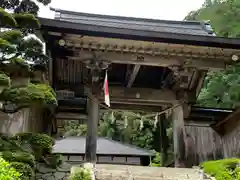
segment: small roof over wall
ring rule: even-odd
[[[215,108],[211,108],[201,107],[193,106],[192,105],[191,110],[189,117],[184,120],[191,125],[192,122],[202,124],[209,125],[209,126],[220,122],[222,121],[231,114],[231,113],[235,111],[232,109],[227,109]]]
[[[97,155],[110,155],[135,156],[154,156],[153,152],[130,145],[125,144],[115,141],[106,138],[98,137],[97,142]],[[54,153],[69,154],[85,154],[85,148],[86,138],[84,137],[67,137],[67,138],[56,140],[56,144],[54,145],[53,150]]]
[[[240,120],[240,109],[238,109],[236,110],[230,114],[225,118],[218,122],[213,125],[213,128],[218,132],[223,135],[224,135],[230,132],[235,128],[238,126],[239,126]]]

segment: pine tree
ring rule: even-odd
[[[5,31],[0,33],[0,71],[1,69],[0,78],[0,100],[3,106],[3,111],[9,113],[13,113],[12,120],[6,119],[8,125],[2,128],[7,134],[11,128],[11,121],[19,122],[19,129],[15,129],[13,133],[29,131],[34,132],[40,132],[43,130],[42,124],[43,119],[41,119],[44,108],[48,108],[57,104],[55,92],[47,85],[46,76],[48,57],[44,54],[43,43],[32,35],[36,29],[41,28],[36,16],[39,9],[37,4],[30,0],[6,0],[0,2],[0,27],[9,28]],[[37,0],[46,6],[51,1],[47,0]],[[7,10],[14,13],[8,13]]]

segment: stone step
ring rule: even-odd
[[[134,166],[114,165],[96,165],[95,176],[96,174],[96,180],[134,180],[166,180],[202,180],[202,176],[200,172],[199,171],[195,169],[179,168],[175,168],[153,167]]]

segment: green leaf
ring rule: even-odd
[[[1,38],[7,41],[12,44],[18,44],[22,41],[24,36],[22,32],[18,30],[8,30],[10,31],[6,31],[2,34]]]
[[[4,9],[0,8],[0,26],[3,27],[16,27],[17,25],[17,23],[13,16],[9,13],[7,13]]]
[[[25,28],[40,28],[40,24],[38,20],[33,14],[25,13],[15,13],[17,14],[13,14],[15,20],[16,20],[18,27]]]

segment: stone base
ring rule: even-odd
[[[17,78],[13,78],[11,82],[11,84],[13,87],[18,86],[25,86],[29,84],[30,82],[30,78],[29,77],[25,77],[19,78],[21,77]]]
[[[53,169],[48,167],[47,168],[45,164],[38,164],[37,167],[36,180],[69,180],[71,165],[67,163],[65,163],[56,169]]]

